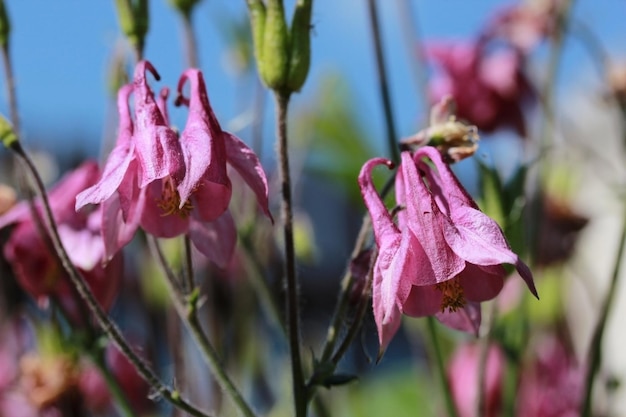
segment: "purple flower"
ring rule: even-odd
[[[374,166],[381,164],[391,166],[391,162],[381,158],[372,159],[364,165],[359,176],[359,182],[365,203],[370,213],[379,253],[374,269],[373,295],[374,316],[378,327],[381,351],[385,349],[400,325],[401,313],[415,317],[434,315],[445,324],[456,329],[477,333],[480,320],[480,302],[494,298],[501,290],[506,273],[501,264],[507,263],[514,265],[531,290],[536,295],[530,270],[510,249],[498,225],[481,212],[442,159],[441,155],[434,147],[423,147],[413,154],[403,151],[401,167],[396,179],[396,200],[403,209],[398,213],[398,226],[393,220],[374,188],[371,179],[371,172]],[[433,166],[422,159],[429,159]]]

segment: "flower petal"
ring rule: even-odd
[[[453,329],[470,333],[478,337],[481,319],[481,308],[479,303],[469,302],[464,308],[455,312],[440,312],[435,315],[438,320],[445,325]]]
[[[194,219],[191,220],[189,230],[189,236],[192,242],[197,249],[210,260],[214,262],[218,267],[223,268],[227,267],[233,255],[237,238],[236,230],[234,221],[229,211],[226,211],[214,221],[210,222],[201,222]]]
[[[223,132],[225,146],[228,163],[238,172],[255,194],[258,202],[261,208],[266,215],[273,223],[273,218],[269,210],[268,194],[269,190],[266,176],[259,159],[255,153],[239,138],[227,132]]]

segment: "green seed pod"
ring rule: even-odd
[[[123,33],[125,34],[131,44],[139,49],[143,49],[144,42],[149,26],[148,0],[137,0],[134,2],[130,0],[116,0],[119,23]]]
[[[282,90],[286,85],[289,63],[289,36],[284,14],[284,9],[282,0],[268,0],[267,3],[265,24],[262,51],[263,59],[262,63],[263,67],[260,71],[262,80],[266,86],[275,90]]]
[[[186,16],[190,16],[191,12],[192,12],[194,7],[198,4],[200,0],[169,0],[169,2],[173,7]]]
[[[263,71],[264,67],[263,46],[264,33],[265,27],[266,11],[264,3],[260,0],[247,0],[247,2],[250,18],[254,48],[254,53],[260,78],[264,79]]]
[[[6,148],[10,149],[14,148],[14,146],[18,145],[18,138],[10,122],[2,115],[0,115],[0,141]]]
[[[292,21],[290,43],[290,56],[287,86],[290,91],[299,91],[302,87],[307,77],[310,66],[310,40],[311,22],[312,0],[298,0]]]
[[[10,33],[10,21],[5,7],[4,0],[0,0],[0,47],[5,48],[8,46],[9,39]]]

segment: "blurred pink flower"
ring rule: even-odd
[[[540,1],[528,1],[517,4],[511,6],[507,6],[496,13],[487,26],[484,37],[497,37],[505,39],[510,44],[524,53],[528,53],[542,41],[547,38],[553,35],[557,24],[557,17],[563,2],[559,0],[544,0]]]
[[[94,183],[98,175],[98,167],[94,161],[87,161],[75,170],[63,177],[49,193],[51,207],[61,239],[67,250],[70,259],[81,272],[103,308],[110,308],[118,291],[122,275],[122,260],[121,255],[114,258],[106,267],[101,264],[104,250],[100,229],[101,214],[99,210],[78,212],[74,211],[74,200],[78,192]],[[4,248],[4,254],[11,266],[19,283],[31,296],[40,301],[45,302],[49,296],[55,296],[72,318],[79,322],[83,319],[79,316],[78,300],[59,261],[53,252],[48,237],[42,239],[27,203],[21,202],[0,218],[0,228],[12,224],[16,224]],[[40,215],[42,212],[41,203],[38,198],[34,204]]]
[[[371,217],[378,250],[378,257],[374,266],[373,297],[374,316],[378,327],[381,350],[384,350],[400,325],[401,313],[415,317],[435,315],[441,322],[456,329],[477,333],[480,320],[480,302],[494,298],[501,290],[506,273],[501,264],[505,263],[514,265],[534,295],[536,292],[530,270],[510,249],[498,225],[480,211],[473,200],[462,187],[436,148],[426,146],[417,150],[413,156],[409,151],[402,152],[401,168],[396,176],[396,198],[399,206],[405,208],[399,212],[397,226],[374,188],[371,179],[371,171],[376,165],[385,164],[390,167],[392,163],[382,158],[371,159],[363,167],[358,178],[362,194]],[[429,165],[424,159],[428,159],[434,166]]]
[[[551,337],[542,341],[535,349],[535,357],[529,366],[525,366],[521,379],[517,400],[516,415],[520,417],[574,417],[579,416],[579,411],[583,396],[584,380],[584,369],[578,362],[572,352],[567,350],[563,343],[555,337]]]
[[[448,382],[460,417],[474,417],[477,405],[479,392],[479,376],[481,348],[480,344],[465,344],[458,347],[448,363]],[[503,353],[497,345],[493,344],[488,347],[484,373],[484,413],[483,417],[498,417],[502,401],[502,389],[505,367],[505,358]]]
[[[523,111],[524,102],[534,97],[533,89],[522,70],[523,57],[520,53],[512,49],[498,49],[488,52],[483,43],[455,42],[457,43],[432,43],[427,46],[427,57],[440,68],[434,76],[430,86],[430,96],[434,104],[448,95],[452,96],[457,103],[456,113],[457,117],[477,126],[479,130],[489,133],[501,128],[511,128],[522,137],[526,137],[526,127]]]

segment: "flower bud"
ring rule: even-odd
[[[249,0],[247,1],[250,18],[254,48],[254,52],[259,72],[260,77],[263,81],[264,77],[262,70],[265,66],[263,56],[263,45],[266,14],[265,4],[260,0]]]
[[[287,79],[289,63],[289,37],[287,25],[285,20],[284,11],[282,0],[268,0],[266,10],[262,50],[263,59],[262,64],[263,68],[259,71],[265,85],[275,90],[283,89],[286,83]]]
[[[10,21],[5,7],[4,0],[0,0],[0,47],[5,48],[8,46],[9,39],[10,33]]]
[[[149,26],[148,5],[148,0],[116,0],[116,3],[120,25],[123,32],[126,36],[131,44],[138,49],[142,51],[144,43],[145,37]]]
[[[0,115],[0,141],[6,148],[11,149],[18,145],[18,138],[11,124],[4,116]]]
[[[299,91],[302,87],[307,77],[310,66],[310,42],[311,20],[312,0],[299,0],[296,6],[292,22],[290,44],[290,55],[287,85],[290,91]]]

